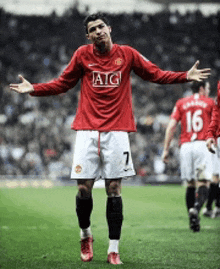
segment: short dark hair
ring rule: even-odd
[[[207,82],[205,81],[199,81],[201,82],[194,81],[193,83],[192,81],[191,87],[192,91],[194,92],[192,93],[198,93],[200,88],[201,87],[205,87],[205,86]]]
[[[96,13],[90,15],[85,18],[84,23],[85,30],[88,35],[88,27],[87,27],[89,22],[94,21],[99,19],[103,21],[105,24],[109,26],[110,25],[108,20],[103,13],[100,12]]]

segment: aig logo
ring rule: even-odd
[[[93,71],[93,87],[118,87],[120,85],[121,81],[121,71],[111,72],[105,72]]]

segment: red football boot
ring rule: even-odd
[[[123,264],[120,259],[120,257],[119,253],[112,252],[108,254],[107,262],[111,264],[112,264],[116,265]]]
[[[87,262],[92,261],[93,257],[93,237],[87,237],[89,238],[82,239],[81,242],[81,259],[83,262]]]

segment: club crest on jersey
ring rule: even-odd
[[[115,64],[119,66],[120,65],[122,65],[122,59],[121,58],[117,58],[115,61]]]
[[[107,72],[93,71],[93,87],[118,87],[120,85],[121,81],[121,71],[109,72]]]
[[[75,171],[78,175],[79,174],[82,172],[82,166],[78,165],[75,167]]]

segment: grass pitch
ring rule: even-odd
[[[108,231],[105,217],[106,197],[104,189],[93,189],[94,207],[91,220],[94,239],[94,258],[92,262],[88,263],[81,262],[80,257],[79,229],[75,211],[75,203],[76,187],[56,187],[51,189],[37,188],[29,188],[1,189],[1,206],[0,210],[1,218],[0,222],[1,230],[1,248],[0,267],[4,269],[42,269],[51,268],[55,269],[106,268],[115,267],[106,263],[108,243]],[[185,206],[185,188],[180,186],[145,186],[143,187],[123,187],[122,192],[124,211],[124,219],[120,247],[121,260],[125,263],[119,268],[146,269],[204,269],[220,269],[220,218],[210,219],[201,216],[201,231],[197,234],[189,230],[188,219]]]

